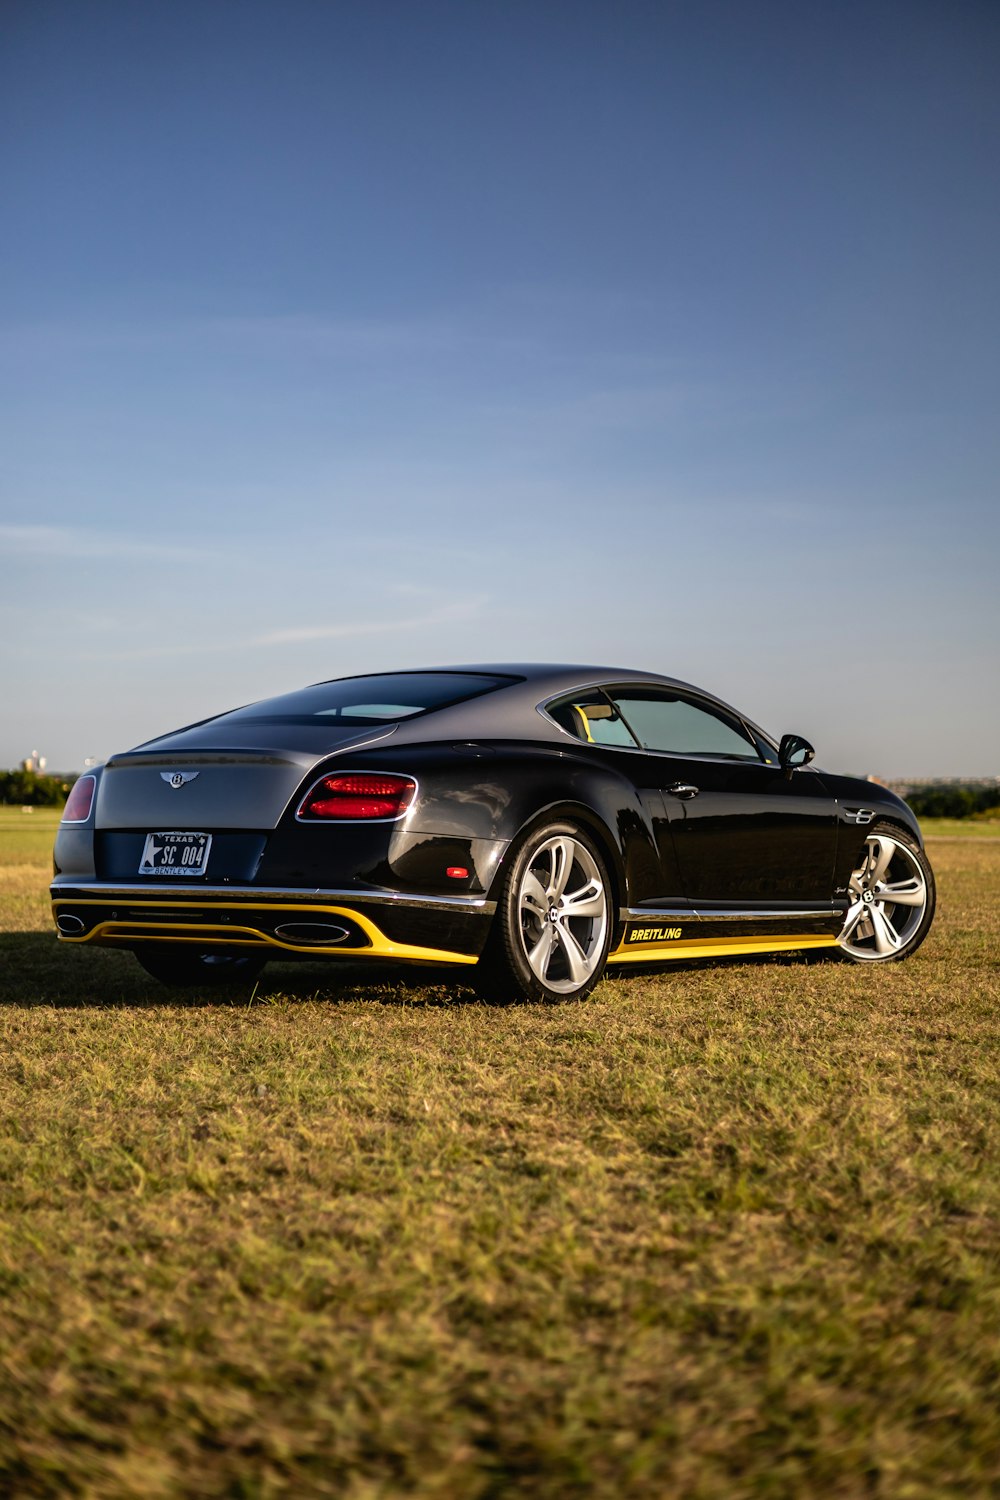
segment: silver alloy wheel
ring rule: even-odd
[[[541,984],[554,993],[572,993],[584,985],[592,976],[602,959],[608,922],[608,900],[600,869],[588,848],[569,834],[560,833],[543,841],[533,853],[523,873],[517,895],[518,920],[522,946],[530,968]]]
[[[903,842],[880,831],[867,837],[863,861],[851,876],[849,887],[851,902],[838,943],[852,958],[860,960],[885,960],[900,956],[919,929],[928,903],[928,886],[922,869],[911,849]]]

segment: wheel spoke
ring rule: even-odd
[[[888,954],[897,950],[900,946],[900,938],[892,924],[880,906],[872,904],[870,914],[874,931],[875,944],[877,951],[881,954]]]
[[[552,874],[550,887],[546,894],[550,900],[557,900],[563,896],[574,862],[575,848],[573,841],[563,837],[553,844],[551,852],[552,864]]]
[[[564,896],[562,909],[564,919],[580,917],[589,918],[599,918],[604,915],[605,903],[603,888],[598,881],[592,880],[576,891]]]
[[[872,886],[883,880],[896,850],[894,842],[890,839],[880,837],[872,841],[872,846],[868,882]]]
[[[565,955],[571,978],[574,984],[581,984],[589,977],[590,967],[586,956],[570,929],[560,922],[557,929],[559,941]]]
[[[914,907],[923,905],[926,899],[926,886],[922,879],[915,877],[908,880],[883,885],[876,889],[875,895],[877,902]]]
[[[860,922],[865,914],[865,904],[859,899],[847,910],[844,926],[840,935],[840,941],[843,942],[853,935]]]
[[[528,960],[532,969],[539,978],[544,981],[552,955],[555,942],[555,925],[547,921],[538,940],[528,953]]]
[[[548,906],[544,887],[533,871],[528,871],[522,883],[520,904],[523,910],[527,910],[540,920],[544,920],[547,914]]]

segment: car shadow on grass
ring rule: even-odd
[[[82,948],[61,942],[52,934],[35,932],[0,933],[0,1007],[30,1008],[45,1007],[141,1008],[183,1005],[203,1007],[318,1001],[329,1004],[370,1003],[391,1006],[427,1005],[432,1007],[525,1005],[538,1002],[485,1000],[452,968],[405,964],[301,961],[270,963],[254,981],[233,984],[168,987],[148,976],[131,953],[107,948]],[[664,965],[630,965],[628,974],[611,969],[607,979],[619,981],[745,965],[816,962],[821,954],[787,953],[726,960],[717,958]]]
[[[455,982],[453,971],[424,966],[373,963],[271,963],[254,981],[233,984],[169,987],[148,976],[131,953],[107,948],[80,949],[44,932],[0,933],[0,1007],[152,1007],[168,1005],[225,1006],[281,1000],[290,1001],[321,1000],[333,1004],[363,1001],[391,1005],[424,1004],[452,1005],[484,1003],[467,985]]]

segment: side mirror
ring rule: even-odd
[[[813,760],[815,755],[814,746],[800,735],[790,733],[782,736],[779,747],[779,762],[787,777],[790,777],[794,769],[804,766]]]

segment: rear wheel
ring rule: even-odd
[[[502,885],[494,926],[477,975],[477,987],[492,997],[544,1000],[582,999],[599,982],[607,957],[613,927],[610,883],[602,857],[590,837],[574,824],[559,822],[533,830],[512,861]]]
[[[245,984],[253,981],[263,968],[266,960],[258,954],[244,954],[217,950],[192,951],[185,949],[180,951],[150,944],[134,950],[137,960],[147,973],[165,985],[176,987],[191,986],[215,986],[229,984]]]
[[[861,861],[851,876],[849,887],[851,902],[839,940],[842,951],[854,962],[882,962],[904,959],[920,945],[932,924],[935,907],[935,881],[929,862],[911,835],[891,824],[878,824],[867,837]]]

